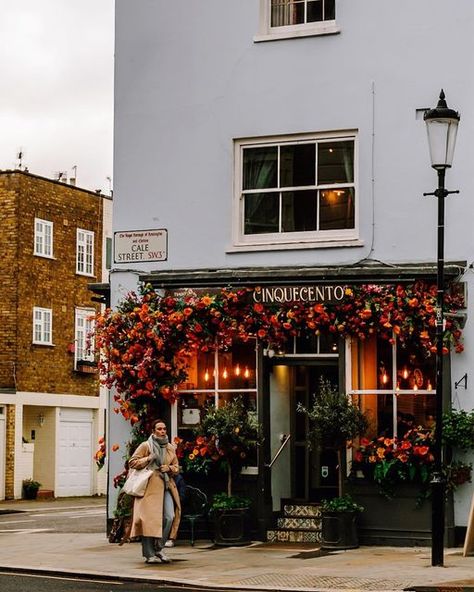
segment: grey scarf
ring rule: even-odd
[[[159,471],[161,465],[165,464],[167,446],[169,442],[168,437],[158,438],[151,434],[147,442],[150,448],[151,453],[154,455],[154,459],[149,463],[148,468]],[[159,474],[165,483],[165,488],[168,489],[169,485],[169,477],[168,473],[159,472]]]

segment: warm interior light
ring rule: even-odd
[[[382,384],[384,384],[384,385],[388,383],[389,378],[387,373],[384,368],[382,375]]]
[[[239,364],[237,363],[235,367],[234,372],[236,376],[240,376],[241,372],[241,369]]]
[[[332,350],[333,352],[337,352],[338,348],[337,344],[335,343],[333,343],[332,346]]]
[[[250,376],[250,371],[248,367],[246,366],[244,370],[244,378],[248,379]]]
[[[402,375],[403,379],[407,379],[409,375],[409,372],[406,366],[403,368]]]
[[[397,383],[396,390],[399,391],[400,389],[400,382],[398,381]]]
[[[430,391],[432,390],[432,385],[430,380],[428,380],[427,386],[427,390]]]
[[[209,374],[209,370],[206,368],[204,375],[204,380],[206,383],[209,382],[210,375]]]
[[[222,374],[222,377],[224,380],[228,378],[228,372],[227,367],[225,367]]]
[[[418,390],[418,387],[416,383],[413,385],[413,390],[416,391]]]

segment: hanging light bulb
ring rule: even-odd
[[[430,380],[428,380],[427,386],[427,390],[430,391],[432,391],[432,385]]]
[[[413,388],[414,391],[418,391],[418,387],[416,383],[414,383]]]
[[[338,350],[338,348],[337,343],[333,343],[332,346],[332,348],[331,348],[333,352],[337,352]]]
[[[206,383],[210,381],[209,380],[210,377],[208,368],[206,368],[205,371],[204,376],[204,380]]]
[[[248,379],[250,376],[250,371],[248,367],[246,365],[244,372],[244,378]]]
[[[386,385],[388,383],[389,379],[389,377],[385,369],[386,368],[383,368],[382,379],[382,384]]]
[[[400,389],[400,383],[401,382],[397,381],[396,391],[399,391]]]
[[[240,364],[238,362],[235,367],[235,368],[234,372],[236,376],[240,376],[241,372]]]
[[[408,378],[409,374],[409,372],[406,366],[404,366],[402,373],[402,378],[406,380]]]
[[[222,374],[222,377],[225,381],[228,377],[228,372],[227,367],[225,367]]]

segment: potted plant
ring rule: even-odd
[[[321,505],[322,525],[322,548],[337,549],[353,549],[359,546],[356,520],[358,514],[364,510],[363,506],[356,503],[349,494],[329,500],[323,500]]]
[[[366,431],[368,423],[364,414],[355,406],[347,395],[339,392],[337,388],[328,380],[320,377],[318,392],[314,395],[312,403],[308,408],[300,404],[297,409],[308,417],[309,421],[308,443],[311,448],[331,448],[337,450],[339,470],[339,495],[342,495],[344,487],[344,478],[342,468],[342,452],[349,440],[361,435]]]
[[[38,491],[42,484],[32,479],[33,478],[23,479],[22,485],[23,495],[24,499],[36,499],[37,497]]]
[[[250,543],[249,514],[250,500],[232,494],[233,483],[243,467],[247,465],[260,440],[260,429],[254,413],[248,411],[241,399],[237,398],[217,408],[209,409],[196,431],[197,436],[194,442],[178,442],[178,456],[185,470],[208,474],[212,467],[219,467],[227,473],[227,491],[214,496],[210,509],[210,513],[214,527],[214,542],[220,545],[241,545]]]

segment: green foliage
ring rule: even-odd
[[[120,518],[129,517],[132,515],[133,503],[133,497],[123,492],[118,497],[116,509],[114,510],[114,514],[115,518]]]
[[[457,410],[453,409],[443,415],[443,442],[446,444],[464,451],[474,449],[474,411],[468,412],[464,410]]]
[[[23,489],[26,491],[36,491],[40,488],[42,484],[40,482],[36,481],[31,478],[27,478],[29,479],[24,479],[22,483]]]
[[[249,508],[251,504],[251,500],[248,498],[233,495],[229,495],[225,493],[220,493],[214,495],[212,500],[211,509],[218,509]]]
[[[356,512],[360,512],[364,511],[364,507],[356,503],[348,493],[346,495],[339,497],[334,498],[330,500],[322,500],[321,509],[323,513],[330,512],[341,513]]]
[[[472,471],[472,464],[461,461],[452,461],[451,463],[445,466],[443,471],[446,481],[446,488],[448,492],[452,492],[456,490],[458,486],[462,485],[467,482],[471,483]]]
[[[240,398],[236,398],[221,407],[210,409],[203,419],[198,433],[208,438],[214,436],[216,448],[230,465],[233,471],[239,470],[248,464],[249,455],[255,448],[261,439],[259,426],[255,414],[248,411]]]
[[[305,414],[310,421],[309,438],[310,447],[332,447],[338,449],[343,448],[347,441],[361,435],[366,431],[368,423],[364,414],[351,401],[344,393],[340,393],[330,381],[321,377],[318,391],[314,396],[312,404],[308,409],[299,403],[297,410]]]

